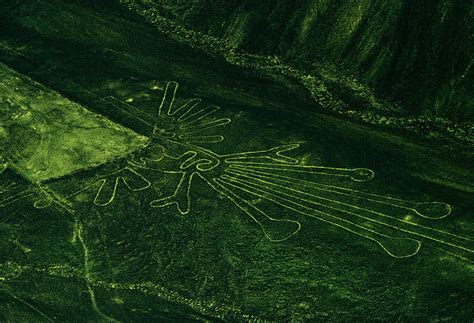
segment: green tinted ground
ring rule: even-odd
[[[176,44],[133,15],[112,6],[105,10],[55,2],[35,1],[4,14],[0,23],[0,60],[15,70],[116,123],[105,128],[125,127],[154,140],[152,146],[131,156],[33,186],[7,169],[1,175],[0,222],[0,316],[1,320],[122,321],[231,319],[242,320],[251,317],[266,319],[325,320],[397,319],[468,320],[473,316],[471,302],[473,296],[472,241],[473,221],[471,157],[465,153],[362,126],[319,113],[302,89],[283,77],[232,67],[217,59]],[[251,168],[249,164],[230,163],[223,155],[239,152],[257,151],[294,143],[300,144],[299,148],[272,157],[289,162],[281,156],[298,157],[303,166],[324,165],[350,170],[361,167],[374,170],[374,180],[355,182],[349,176],[339,177],[305,173],[295,176],[286,170]],[[421,205],[400,207],[376,204],[352,193],[347,196],[314,188],[314,183],[421,202],[447,202],[453,211],[443,219],[431,220],[414,213]],[[174,93],[172,80],[180,83],[172,106],[176,109],[195,97],[202,98],[199,107],[219,105],[221,109],[200,120],[219,121],[222,126],[207,129],[177,122],[178,116],[166,114],[171,99],[165,100],[162,117],[156,119],[164,93]],[[190,161],[202,167],[191,183],[189,196],[180,192],[169,206],[162,200],[183,187],[182,155],[192,150],[196,153]],[[422,243],[417,254],[401,259],[391,256],[387,250],[408,256],[411,246],[398,247],[379,234],[395,238],[410,238]],[[330,219],[315,211],[322,198],[327,200],[319,210],[348,221],[352,232],[320,219]],[[244,212],[257,208],[281,222],[260,221],[262,214]],[[378,213],[365,214],[359,209],[348,212],[347,205],[362,207]],[[278,233],[280,238],[295,232],[289,239],[279,242],[269,240]],[[440,230],[434,232],[392,218]],[[153,125],[159,119],[158,137],[154,137]],[[293,178],[280,188],[282,175]],[[312,188],[303,188],[301,180],[312,182]],[[373,230],[377,234],[355,227],[354,223]],[[222,162],[217,168],[205,169],[217,161]],[[161,139],[167,136],[185,145]],[[294,232],[296,222],[302,229]],[[279,204],[270,199],[277,195]]]
[[[32,80],[13,71],[3,64],[0,64],[0,90],[2,94],[2,125],[1,129],[3,150],[2,157],[10,162],[19,173],[33,182],[39,182],[53,178],[57,178],[81,169],[90,168],[125,155],[147,145],[147,139],[102,117],[92,113],[55,92],[47,89]]]

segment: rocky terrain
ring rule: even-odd
[[[0,0],[0,322],[7,322],[290,321],[469,321],[474,315],[472,304],[474,297],[473,137],[471,114],[469,43],[458,29],[467,27],[467,4],[444,2],[423,11],[418,2],[393,1],[380,7],[379,2],[325,1],[215,1],[57,0]]]
[[[295,65],[301,65],[317,74],[334,69],[336,74],[351,76],[368,85],[379,96],[390,99],[401,105],[403,110],[410,114],[420,114],[461,118],[473,121],[474,116],[473,97],[473,72],[471,68],[473,61],[473,5],[468,1],[437,0],[428,2],[422,1],[397,0],[388,2],[365,0],[340,1],[336,0],[268,1],[213,1],[199,0],[193,1],[151,0],[146,3],[155,5],[166,17],[179,22],[190,28],[225,39],[235,46],[251,53],[277,56]]]

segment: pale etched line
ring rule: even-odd
[[[145,114],[150,117],[149,113],[146,113],[145,111],[138,108],[124,101],[120,100],[113,96],[107,96],[100,99],[100,100],[111,104],[125,112],[135,117],[136,116],[129,111],[123,108],[124,107],[128,108],[129,108],[138,112],[141,114]],[[136,117],[140,120],[143,121],[143,120]],[[115,105],[117,104],[121,106]],[[124,106],[123,107],[119,107],[122,106]]]
[[[81,247],[83,250],[83,255],[84,263],[83,261],[84,276],[85,280],[92,306],[95,312],[104,320],[114,322],[118,322],[118,321],[108,316],[101,311],[97,303],[94,291],[91,284],[91,273],[89,263],[90,263],[89,256],[89,249],[88,249],[83,236],[83,227],[79,220],[79,218],[68,200],[60,197],[53,191],[49,191],[47,187],[43,187],[42,185],[38,184],[38,188],[47,196],[49,200],[53,202],[62,209],[68,214],[75,220],[74,224],[73,231],[74,236],[73,241],[79,240]]]
[[[105,193],[103,192],[104,188],[107,183],[108,179],[102,179],[97,182],[97,183],[101,183],[97,193],[93,201],[93,204],[97,206],[104,207],[110,204],[114,201],[116,194],[119,182],[119,177],[116,177],[115,180],[113,189],[112,194],[109,198],[105,203],[100,201],[100,196]]]
[[[0,194],[3,193],[5,193],[14,189],[20,185],[13,181],[10,181],[4,184],[5,185],[0,186]]]
[[[167,83],[162,100],[158,109],[158,116],[160,116],[163,108],[167,109],[167,114],[170,114],[173,105],[175,100],[176,94],[178,87],[178,83],[176,82],[167,82]],[[173,92],[171,98],[170,100],[170,97],[169,93],[171,87]]]
[[[172,159],[179,160],[186,159],[179,165],[179,169],[181,170],[184,170],[190,167],[195,164],[200,162],[201,161],[195,157],[198,156],[198,152],[194,151],[187,151],[187,152],[176,158],[174,158]]]
[[[237,161],[230,162],[226,160],[226,162],[231,163],[230,167],[245,168],[258,170],[281,171],[294,173],[323,175],[339,177],[348,177],[355,181],[366,181],[370,180],[375,176],[372,170],[364,168],[340,168],[320,166],[287,165],[263,163],[252,163]]]
[[[437,247],[433,247],[436,249],[442,251],[442,252],[447,254],[453,257],[455,257],[464,261],[468,262],[472,262],[472,260],[468,258],[464,257],[449,251],[443,248]]]
[[[204,131],[212,128],[219,127],[229,124],[232,120],[229,118],[223,118],[221,119],[215,120],[203,123],[197,125],[193,125],[181,130],[183,135],[187,135],[196,133]]]
[[[330,224],[367,239],[374,241],[389,255],[395,258],[405,258],[413,256],[419,252],[421,245],[420,241],[409,238],[402,238],[394,237],[383,234],[371,229],[337,217],[325,212],[311,209],[289,200],[279,197],[277,197],[267,192],[263,192],[253,187],[250,190],[245,188],[246,184],[237,182],[230,178],[227,180],[223,175],[222,178],[216,179],[218,181],[258,197],[266,199],[286,208]],[[397,255],[393,253],[379,240],[386,240],[391,243],[394,241],[411,243],[415,243],[414,249],[411,253],[402,255]],[[307,211],[303,211],[282,203],[282,200],[295,205],[304,209],[309,209]],[[369,233],[378,237],[376,238],[370,236]],[[316,216],[314,213],[320,214],[320,216]],[[344,223],[344,224],[337,223],[338,221]],[[313,211],[313,213],[309,213],[308,211]],[[259,195],[257,192],[263,193]],[[321,216],[327,217],[323,219]]]
[[[9,291],[5,289],[3,290],[6,290],[8,294],[16,300],[23,304],[36,313],[49,322],[55,322],[54,320],[47,315],[31,304],[20,297],[15,295]]]
[[[275,155],[281,158],[274,158],[268,156],[264,156],[263,152],[260,156],[254,152],[249,152],[229,155],[225,162],[231,163],[231,168],[234,166],[238,167],[259,166],[263,166],[268,167],[269,165],[274,167],[281,168],[281,164],[272,165],[268,163],[262,163],[250,162],[247,160],[254,158],[266,158],[277,162],[292,163],[298,163],[298,160],[282,155],[282,151],[276,151]],[[196,169],[204,171],[212,168],[208,169],[202,165],[208,163],[213,165],[212,161],[204,159],[196,160],[197,152],[193,150],[193,156],[184,162],[180,167],[189,167],[196,164]],[[368,169],[351,169],[351,180],[361,180],[361,175],[363,181],[373,177],[373,172]],[[340,168],[325,167],[326,174],[333,176],[341,174],[334,174],[334,173],[347,171],[348,169],[344,170]],[[207,153],[211,156],[219,158],[220,156],[212,152],[204,150],[198,150],[201,152]],[[195,116],[200,113],[203,114],[208,110],[202,109],[189,116],[187,113],[187,117]],[[164,101],[168,96],[169,88],[172,84],[168,83],[163,100]],[[176,93],[177,83],[174,83],[173,101]],[[194,136],[195,142],[199,142],[199,138],[203,138],[206,136]],[[193,135],[186,139],[190,142],[192,142]],[[171,109],[172,104],[170,104],[168,114],[172,114]],[[413,209],[413,212],[417,212],[424,216],[417,209]],[[382,203],[383,201],[374,200],[373,202]],[[299,146],[298,144],[292,146],[293,149]],[[214,163],[216,165],[220,164],[219,160]],[[179,109],[189,106],[189,101],[187,106],[185,105]],[[182,134],[179,139],[185,139]],[[189,109],[185,112],[188,113],[193,109]],[[198,124],[198,128],[202,127],[206,127]],[[341,192],[332,192],[336,194],[341,194]],[[195,103],[196,101],[191,100],[190,103]],[[179,184],[177,190],[183,185]],[[173,142],[173,141],[162,138],[167,141]],[[189,147],[196,149],[193,145]],[[211,135],[206,138],[213,138]],[[343,176],[348,176],[347,174],[343,174]],[[419,203],[415,205],[423,205]],[[399,207],[401,205],[393,205]]]
[[[372,218],[368,217],[345,210],[338,209],[333,207],[292,195],[279,191],[282,189],[288,190],[300,194],[316,198],[321,198],[311,194],[268,182],[247,176],[250,180],[260,182],[266,185],[270,185],[277,186],[279,190],[271,189],[260,184],[255,184],[250,181],[245,182],[239,179],[234,178],[224,175],[221,177],[231,179],[242,185],[246,185],[251,187],[254,189],[264,193],[269,193],[273,195],[272,192],[286,196],[283,199],[291,203],[294,203],[306,208],[308,207],[289,200],[286,197],[294,198],[307,203],[321,206],[355,216],[362,219],[388,227],[423,238],[443,244],[472,253],[474,252],[474,250],[447,241],[414,231],[409,230],[383,222],[375,220]],[[391,218],[394,220],[399,220],[378,212],[376,214],[386,218]],[[352,205],[344,204],[357,209],[362,209]],[[331,200],[331,202],[342,204],[345,203]],[[436,231],[439,233],[446,234],[444,231]],[[419,225],[418,229],[425,228],[420,226]],[[263,188],[269,191],[262,191]],[[372,210],[364,210],[370,212]],[[257,187],[253,185],[258,185]]]
[[[234,155],[233,157],[236,158],[240,158],[244,159],[250,157],[249,155],[255,156],[254,153],[250,152],[250,154],[242,153],[244,154],[238,154],[238,157]],[[341,169],[338,169],[329,167],[325,167],[325,170],[335,171],[333,170],[341,171]],[[362,170],[360,169],[354,169],[349,171],[353,172],[356,171],[360,172]],[[371,170],[365,170],[366,172],[367,173],[370,175]],[[234,161],[230,158],[226,161],[230,162]],[[354,178],[352,175],[351,177],[352,179],[357,180],[357,178]],[[238,166],[239,164],[239,162],[234,163]],[[193,155],[193,157],[189,159],[191,160],[195,157]],[[280,154],[282,152],[277,152],[277,154]],[[192,164],[192,163],[188,161],[188,164]],[[245,163],[240,163],[240,165],[243,165]],[[199,111],[197,112],[203,111],[203,109]],[[365,174],[366,177],[368,175],[366,174]],[[247,162],[247,166],[249,166],[248,164]],[[184,163],[183,165],[180,167],[183,167]],[[276,166],[280,166],[282,165],[278,165]],[[297,147],[298,145],[294,146]],[[287,158],[286,156],[283,157]],[[366,178],[363,179],[366,180]],[[267,157],[269,156],[264,156]],[[314,172],[314,167],[313,170]]]
[[[144,190],[151,187],[151,182],[139,173],[129,167],[125,167],[113,173],[106,175],[109,177],[100,180],[90,186],[93,186],[100,183],[100,186],[96,195],[94,199],[94,204],[98,206],[104,207],[111,204],[115,200],[118,188],[120,181],[121,181],[126,185],[128,189],[135,192]],[[141,180],[147,184],[138,188],[134,188],[130,186],[130,184],[127,180],[123,175],[124,171],[128,171],[141,179]],[[111,195],[108,200],[104,202],[100,202],[100,196],[106,193],[104,191],[105,186],[112,176],[113,177],[115,175],[114,187]]]
[[[190,127],[196,123],[197,122],[207,117],[220,110],[220,108],[216,106],[209,106],[199,110],[185,118],[181,119],[177,119],[180,121],[183,121],[183,123],[180,127],[180,129],[186,129]]]
[[[120,177],[129,190],[136,192],[144,190],[148,188],[152,185],[150,181],[141,174],[129,167],[125,167],[119,172],[121,173],[126,171],[130,172],[139,178],[144,182],[147,183],[143,186],[138,188],[134,188],[130,186],[130,184],[124,176],[120,176]]]
[[[220,304],[216,308],[216,303],[213,301],[209,302],[201,301],[197,299],[186,298],[177,292],[168,289],[156,283],[150,281],[132,282],[120,282],[99,280],[91,277],[87,278],[80,272],[76,268],[72,268],[68,266],[51,266],[44,268],[18,264],[10,260],[7,264],[21,268],[21,274],[26,271],[30,271],[46,275],[51,277],[62,278],[75,279],[79,281],[89,282],[94,287],[110,290],[134,291],[148,295],[153,295],[172,302],[180,304],[184,304],[204,314],[217,313],[228,315],[240,315],[247,318],[255,318],[250,315],[241,313],[239,309],[225,304]],[[65,270],[55,270],[61,268]]]
[[[252,151],[236,153],[221,155],[225,162],[231,164],[236,163],[240,163],[244,160],[259,158],[265,158],[269,159],[286,164],[298,164],[300,160],[283,155],[283,153],[293,150],[299,147],[299,144],[289,144],[291,145],[286,145],[274,147],[269,149]]]
[[[96,186],[97,186],[101,187],[105,179],[101,179],[89,185],[84,185],[81,189],[70,194],[65,196],[66,201],[67,200],[84,192]],[[38,208],[44,208],[50,205],[52,201],[51,197],[48,201],[39,201],[35,202],[35,207]]]
[[[266,178],[285,183],[298,184],[321,191],[337,194],[350,197],[356,197],[360,199],[384,205],[388,205],[394,207],[411,211],[415,214],[424,218],[433,219],[438,219],[443,218],[449,215],[451,211],[451,207],[447,204],[440,202],[414,202],[375,194],[367,193],[361,191],[324,184],[317,183],[309,181],[271,173],[267,173],[262,171],[252,169],[248,169],[245,167],[230,167],[232,169],[258,176],[266,177]],[[418,210],[413,207],[406,206],[409,205],[415,206],[417,205],[436,204],[434,203],[449,207],[447,209],[448,214],[434,218],[425,216]],[[399,220],[404,222],[411,223],[410,221]]]
[[[34,194],[34,193],[33,189],[29,189],[19,192],[0,201],[0,207],[5,207],[18,201]]]
[[[240,197],[226,188],[214,178],[215,185],[202,175],[202,174],[198,173],[196,174],[209,185],[213,189],[224,196],[229,200],[237,207],[246,214],[256,223],[260,226],[264,234],[270,241],[277,242],[281,242],[286,240],[298,233],[301,228],[301,224],[299,222],[291,220],[282,220],[273,218],[246,200]],[[272,223],[277,223],[279,222],[294,223],[298,228],[292,232],[285,237],[280,239],[275,239],[270,236],[267,232],[266,228]]]
[[[218,143],[223,141],[224,137],[221,135],[198,136],[196,136],[190,137],[182,135],[178,138],[184,140],[188,143]]]
[[[183,146],[191,149],[192,150],[187,153],[192,152],[193,152],[196,156],[198,151],[199,152],[209,157],[210,161],[213,161],[208,165],[210,166],[205,167],[200,164],[196,165],[197,170],[202,171],[208,171],[213,169],[217,167],[221,164],[220,156],[212,151],[201,147],[189,144],[185,142],[180,142],[169,139],[166,139],[166,141],[175,144]],[[190,164],[193,164],[198,162],[200,161],[196,161],[192,163]],[[182,166],[181,169],[183,168]]]
[[[358,210],[374,214],[384,218],[405,224],[408,224],[422,230],[431,231],[431,234],[440,234],[449,236],[453,238],[469,241],[474,241],[471,239],[444,231],[428,227],[393,217],[389,215],[368,209],[326,198],[291,188],[288,185],[284,186],[280,185],[260,179],[263,176],[252,174],[247,174],[240,172],[234,174],[245,177],[252,181],[257,181],[267,185],[272,185],[277,187],[280,189],[292,191],[299,194],[306,195],[313,198],[330,202],[335,204],[342,205]],[[363,215],[357,215],[350,212],[312,201],[307,201],[304,199],[301,200],[336,210],[362,217]],[[410,231],[405,231],[406,232],[418,235],[425,238],[440,242],[444,241],[445,244],[450,244],[442,239],[438,240],[430,236]],[[390,226],[399,230],[404,231],[402,228],[384,223],[382,225]],[[285,181],[285,184],[292,184],[291,182]],[[456,246],[459,248],[464,248],[453,244],[451,246]],[[272,178],[266,177],[266,179],[274,180]],[[284,194],[283,192],[277,190],[275,191]],[[369,220],[370,218],[363,217],[365,219]],[[227,171],[232,173],[235,171]],[[471,252],[473,250],[467,249]],[[462,244],[464,242],[458,242]]]
[[[178,117],[177,121],[185,121],[187,117],[188,114],[198,105],[202,102],[202,100],[198,98],[194,98],[189,100],[175,111],[171,114],[172,116],[182,114]]]
[[[171,205],[176,205],[178,210],[181,215],[187,215],[191,210],[191,199],[190,194],[193,177],[195,174],[194,172],[190,174],[187,172],[183,172],[179,182],[176,188],[174,193],[170,196],[150,202],[150,207],[163,207]],[[184,191],[185,206],[183,209],[180,200],[184,196],[182,196]]]
[[[197,159],[196,156],[198,156],[198,152],[194,151],[187,151],[181,155],[177,157],[172,156],[165,153],[164,147],[160,145],[157,146],[164,148],[161,153],[157,159],[153,159],[141,157],[139,160],[133,157],[128,160],[129,164],[143,169],[147,169],[167,173],[181,173],[180,169],[184,171],[184,170],[195,164],[200,163],[205,161],[210,163],[210,160],[206,159]],[[159,167],[150,166],[147,162],[159,163],[157,162],[165,161],[165,156],[168,160],[172,160],[176,162],[180,161],[182,162],[175,166],[175,170],[166,170]],[[215,158],[212,156],[208,156],[210,159]],[[166,167],[162,165],[163,168],[167,168]]]
[[[161,116],[161,111],[164,106],[168,106],[168,111],[167,115],[173,115],[186,107],[188,103],[192,103],[192,105],[182,116],[178,118],[178,121],[186,121],[193,118],[198,117],[198,118],[187,123],[181,126],[183,130],[183,135],[187,136],[198,132],[207,130],[216,127],[222,126],[231,122],[231,120],[227,118],[217,120],[196,125],[194,123],[215,112],[221,108],[212,106],[200,110],[190,115],[188,115],[199,102],[194,101],[192,100],[174,112],[172,112],[172,107],[174,103],[176,92],[179,84],[175,82],[168,82],[168,83],[159,108],[158,116]],[[155,129],[157,127],[158,119],[154,126],[147,121],[133,114],[129,111],[113,103],[116,102],[125,106],[149,115],[146,111],[138,109],[132,105],[123,102],[113,97],[106,97],[104,101],[111,103],[118,108],[128,114]],[[174,86],[171,102],[169,102],[169,87]],[[205,112],[203,115],[199,116],[199,115]]]
[[[3,172],[7,169],[9,165],[8,161],[4,160],[0,154],[0,175],[4,173]]]
[[[45,145],[45,137],[46,139],[45,133],[47,133],[48,134],[47,139],[48,144],[51,140],[51,135],[49,131],[41,130],[43,131],[38,132],[40,136],[40,142],[37,149],[36,149],[34,153],[30,158],[28,161],[25,157],[23,157],[21,153],[17,155],[25,164],[26,165],[30,161],[37,157],[40,153],[40,151],[44,151],[46,149],[42,149]],[[14,99],[10,97],[7,98],[16,104],[16,105],[24,107],[29,105],[24,103],[19,102]],[[1,86],[7,91],[6,93],[11,90],[11,89],[1,82],[0,85]],[[44,125],[49,128],[50,127],[46,124],[48,123],[43,122]],[[34,125],[33,128],[36,132],[37,130],[35,126]],[[44,118],[43,121],[45,121]]]
[[[21,185],[14,182],[10,182],[5,184],[1,187],[0,188],[0,194],[5,194],[14,190]]]
[[[131,105],[117,99],[114,97],[110,96],[102,99],[102,101],[112,104],[115,107],[126,113],[136,119],[154,129],[154,125],[143,119],[132,113],[126,109],[120,106],[121,105],[127,106],[139,111],[142,111]],[[118,103],[119,105],[115,104]]]
[[[139,173],[129,167],[124,167],[112,173],[104,175],[104,177],[88,185],[83,186],[82,188],[64,197],[66,200],[78,195],[86,191],[91,190],[98,187],[93,200],[93,204],[100,207],[104,207],[110,205],[115,200],[120,182],[122,181],[128,189],[134,192],[138,192],[146,189],[151,186],[151,182]],[[141,180],[144,185],[137,188],[133,187],[132,186],[124,175],[125,171],[129,172]],[[50,205],[53,199],[50,196],[49,200],[42,200],[35,202],[35,208],[44,208]],[[113,180],[113,188],[111,192],[106,192],[105,187]],[[108,197],[104,201],[103,196]],[[109,196],[105,195],[109,193]]]
[[[103,320],[114,322],[119,322],[113,318],[108,316],[101,311],[97,303],[95,293],[90,282],[91,276],[89,262],[90,264],[89,255],[89,250],[86,245],[83,235],[83,226],[76,220],[74,228],[74,234],[78,239],[83,250],[84,264],[83,263],[84,269],[84,274],[87,288],[93,309]],[[75,213],[72,213],[73,217],[77,219]],[[71,212],[69,209],[66,211]]]
[[[225,125],[231,122],[231,119],[225,118],[187,128],[188,131],[183,131],[179,138],[188,142],[203,143],[215,143],[223,141],[224,137],[220,135],[216,135],[216,137],[207,136],[211,141],[204,141],[200,140],[206,136],[190,136],[193,134],[213,128]],[[111,104],[122,111],[146,125],[154,129],[156,128],[156,124],[154,125],[140,117],[130,112],[128,108],[132,109],[145,114],[151,117],[151,116],[148,112],[139,109],[134,106],[116,99],[115,97],[110,96],[102,99],[104,101]],[[187,114],[201,101],[198,99],[194,100],[194,99],[181,107],[176,111],[169,115],[173,115],[185,108],[188,104],[192,105],[182,116],[177,119],[180,121],[184,121],[196,114],[187,117]],[[170,138],[160,138],[163,140],[167,140]],[[122,105],[127,107],[123,109]],[[194,140],[190,138],[198,138]]]

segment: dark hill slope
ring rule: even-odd
[[[374,88],[379,96],[386,97],[398,102],[408,113],[436,115],[474,120],[472,59],[473,55],[473,6],[471,1],[436,0],[424,1],[395,0],[391,1],[359,0],[282,0],[278,1],[226,0],[217,1],[201,0],[185,1],[165,0],[153,1],[163,14],[196,30],[224,38],[240,48],[253,53],[281,56],[294,63],[303,64],[308,70],[317,66],[336,66],[340,73],[354,75]]]

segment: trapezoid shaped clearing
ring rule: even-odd
[[[1,149],[0,156],[7,161],[21,175],[33,182],[42,182],[49,179],[61,177],[76,171],[93,167],[126,155],[141,148],[145,147],[148,143],[148,138],[140,135],[130,130],[86,109],[77,103],[73,102],[27,77],[12,70],[5,65],[0,63],[0,140]]]

